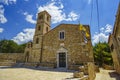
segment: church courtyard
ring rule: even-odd
[[[73,72],[75,71],[68,71],[61,69],[53,69],[43,68],[45,69],[37,68],[18,68],[4,67],[0,67],[0,80],[79,80],[81,79],[77,79],[73,78]],[[96,76],[95,80],[120,80],[120,76],[113,71],[115,70],[106,70],[100,69],[100,73],[97,73]]]
[[[38,69],[34,68],[18,68],[4,67],[0,67],[0,80],[68,80],[69,77],[69,79],[72,78],[73,74],[73,72],[69,71],[57,70],[53,69],[55,70],[51,69],[44,69],[46,68],[42,69],[40,69],[36,68]]]

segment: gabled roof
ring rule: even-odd
[[[48,32],[43,35],[45,35],[54,30],[57,28],[61,27],[62,26],[68,26],[69,25],[69,27],[74,26],[80,27],[79,26],[79,24],[65,24],[63,23],[64,24],[59,24],[59,25],[52,29]],[[89,25],[82,25],[85,27],[89,28],[89,32],[90,30],[90,29]]]

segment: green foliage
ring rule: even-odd
[[[111,53],[110,52],[110,48],[108,44],[104,42],[105,43],[101,43],[95,44],[95,46],[93,48],[94,56],[95,62],[100,66],[102,66],[102,64],[112,65],[113,64],[112,59]]]
[[[26,42],[25,44],[22,44],[18,46],[17,52],[19,53],[23,53],[26,46]]]
[[[26,44],[23,44],[19,45],[12,40],[1,40],[0,43],[0,53],[23,53],[25,48]]]

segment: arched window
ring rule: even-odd
[[[39,24],[38,28],[39,32],[41,30],[41,26]]]
[[[36,38],[36,44],[40,43],[39,42],[39,38]]]
[[[48,27],[46,27],[46,32],[48,32]]]
[[[29,58],[29,51],[27,51],[25,57],[25,61],[28,62]]]
[[[27,47],[30,48],[30,44],[28,44]]]
[[[33,45],[34,44],[31,44],[31,48]]]
[[[49,21],[49,16],[47,16],[47,21]]]
[[[111,46],[111,50],[113,53],[114,48],[113,43]]]
[[[39,18],[39,20],[43,20],[43,15],[40,15]]]

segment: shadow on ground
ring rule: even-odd
[[[115,72],[109,72],[109,74],[111,78],[115,78],[116,80],[120,80],[120,75]]]

